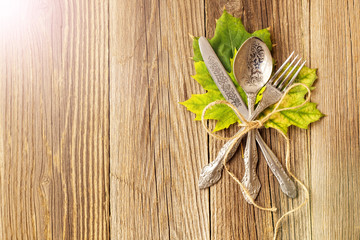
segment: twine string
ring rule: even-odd
[[[231,172],[226,163],[227,158],[235,144],[239,140],[247,133],[253,129],[257,129],[262,127],[266,121],[267,121],[275,114],[284,111],[296,109],[300,108],[310,101],[311,92],[309,88],[305,85],[301,83],[296,83],[286,90],[281,98],[270,113],[260,120],[248,121],[242,115],[235,106],[228,102],[224,100],[215,101],[207,105],[203,110],[201,118],[202,124],[206,131],[212,136],[217,139],[224,140],[234,140],[226,152],[223,163],[224,167],[226,171],[239,185],[251,203],[257,208],[265,211],[276,212],[278,208],[272,207],[264,207],[257,204],[251,196],[248,190],[235,175],[235,174]],[[206,126],[205,121],[205,114],[207,110],[213,106],[219,104],[224,104],[230,107],[235,113],[242,122],[238,125],[242,127],[236,134],[231,137],[224,137],[214,133]],[[286,141],[286,158],[285,156],[286,169],[290,175],[303,189],[305,193],[305,200],[298,206],[282,215],[277,222],[275,226],[274,235],[274,240],[276,239],[278,231],[279,230],[281,221],[288,215],[297,211],[301,208],[308,202],[309,198],[309,192],[307,188],[295,175],[290,168],[290,140],[281,130],[275,129],[282,135]],[[308,94],[307,97],[303,103],[296,106],[279,109],[279,107],[283,101],[290,90],[298,86],[302,86],[306,88]]]

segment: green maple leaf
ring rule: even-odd
[[[232,63],[237,50],[245,40],[253,36],[258,37],[264,41],[271,51],[272,44],[269,31],[266,29],[259,30],[251,34],[246,31],[240,19],[233,17],[224,10],[223,14],[217,22],[214,36],[209,42],[218,56],[243,99],[246,104],[247,102],[246,95],[235,79],[232,70]],[[197,38],[196,36],[193,41],[194,55],[193,59],[196,73],[193,77],[207,92],[204,94],[193,94],[190,99],[181,103],[190,111],[196,114],[195,120],[201,120],[202,111],[208,104],[217,100],[225,100],[209,73],[205,64],[202,59]],[[265,127],[270,127],[278,129],[286,133],[289,126],[294,125],[303,128],[307,128],[308,124],[317,120],[324,115],[316,108],[316,104],[309,102],[302,107],[294,110],[289,110],[275,114],[265,123]],[[235,123],[240,121],[231,108],[225,105],[215,105],[207,111],[204,117],[206,119],[213,119],[217,121],[214,131],[218,131],[226,128]],[[298,86],[290,91],[285,98],[283,103],[278,107],[282,108],[289,107],[298,105],[304,102],[304,97],[307,92],[304,87]],[[304,67],[300,72],[295,82],[304,83],[310,88],[316,79],[316,69],[312,69]],[[271,106],[258,117],[262,118],[267,114],[275,107]],[[260,92],[257,98],[257,103],[261,98],[264,87]]]

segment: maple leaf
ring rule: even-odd
[[[224,10],[222,15],[217,22],[214,38],[208,40],[227,71],[229,75],[245,103],[247,103],[246,95],[238,83],[235,79],[232,69],[233,60],[237,50],[245,40],[253,36],[258,37],[264,41],[270,50],[272,46],[268,29],[259,30],[251,34],[246,31],[240,19],[233,17]],[[209,73],[200,53],[198,41],[198,37],[195,37],[193,41],[194,55],[193,59],[196,73],[193,77],[207,92],[203,94],[193,94],[190,99],[181,103],[190,111],[196,114],[195,120],[201,120],[202,111],[208,104],[217,100],[225,100]],[[268,127],[276,128],[286,133],[289,126],[294,125],[301,128],[306,128],[312,122],[319,120],[324,115],[316,108],[316,104],[309,102],[302,107],[297,109],[284,111],[273,115],[264,125]],[[225,105],[215,105],[206,112],[204,118],[217,120],[214,132],[224,129],[235,123],[240,121],[232,109]],[[299,105],[305,101],[304,97],[307,92],[304,87],[298,86],[289,92],[279,107],[282,108]],[[311,88],[316,78],[316,69],[312,69],[304,67],[300,72],[295,82],[303,83]],[[259,117],[259,119],[263,118],[266,114],[270,113],[274,107],[274,105],[266,109]],[[261,100],[263,88],[258,95],[256,103]]]

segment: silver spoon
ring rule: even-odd
[[[251,116],[254,111],[254,108],[256,97],[259,91],[268,81],[271,75],[273,66],[271,54],[265,43],[256,37],[252,37],[245,41],[237,53],[233,64],[234,76],[247,95],[248,101],[248,120],[251,120]],[[258,160],[257,149],[255,139],[256,131],[251,131],[248,133],[246,146],[244,154],[244,160],[245,170],[242,182],[249,191],[250,195],[255,200],[261,188],[261,186],[259,179],[256,173],[256,168]],[[243,193],[245,198],[250,204],[250,201],[244,192]]]

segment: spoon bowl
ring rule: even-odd
[[[251,37],[243,43],[236,55],[233,65],[234,75],[238,82],[245,92],[249,95],[257,94],[260,89],[264,86],[270,77],[272,72],[273,66],[272,57],[270,52],[266,45],[263,41],[256,37]]]

